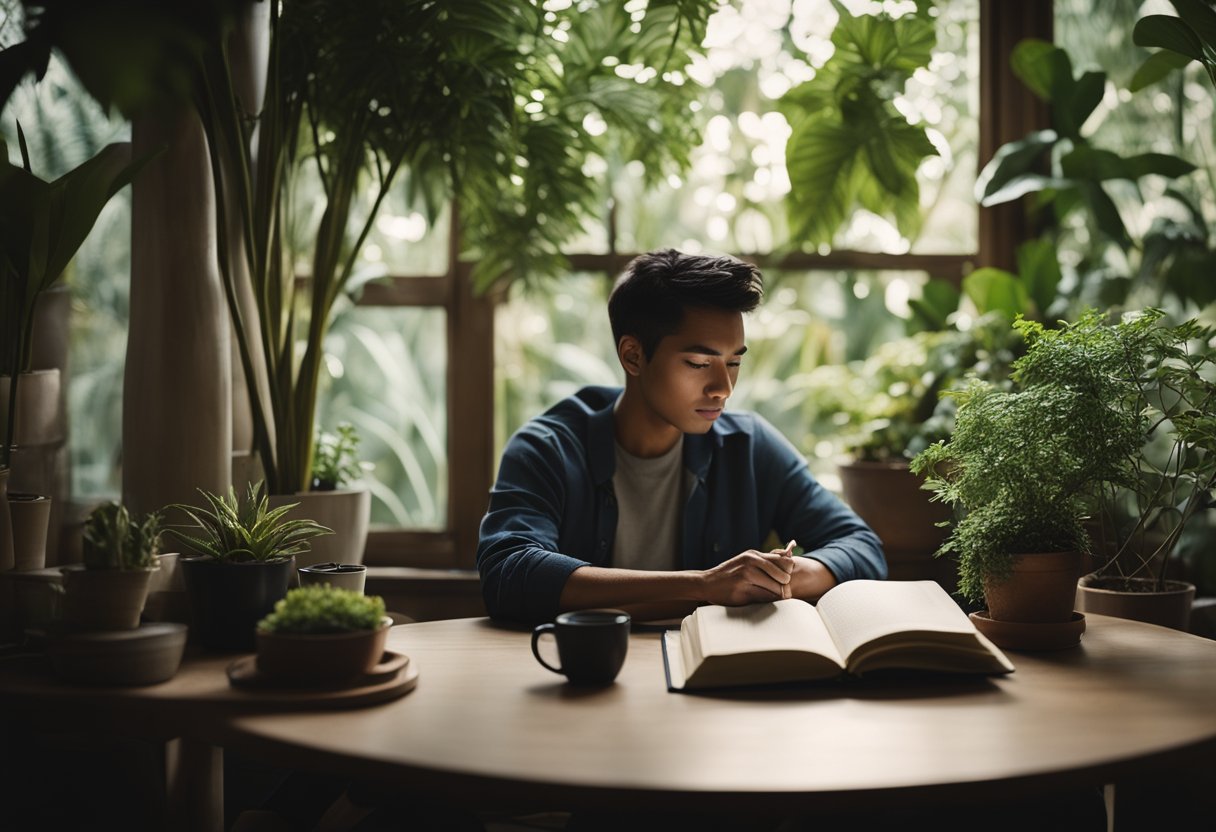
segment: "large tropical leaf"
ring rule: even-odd
[[[892,107],[893,91],[901,89],[913,72],[929,63],[936,37],[931,19],[909,14],[895,20],[885,15],[853,17],[839,2],[833,2],[840,16],[832,37],[836,52],[811,80],[788,92],[779,105],[793,128],[785,150],[791,188],[786,209],[795,238],[802,244],[828,244],[856,206],[892,219],[903,234],[910,235],[919,227],[920,215],[916,172],[922,160],[937,153],[922,128],[912,125]]]
[[[984,167],[976,181],[975,192],[977,200],[985,207],[1010,201],[1019,197],[1031,189],[1021,186],[1010,188],[1015,182],[1028,174],[1041,175],[1042,158],[1058,142],[1059,136],[1053,129],[1031,132],[1026,138],[1005,144],[999,148],[994,156]]]
[[[1041,320],[1045,317],[1058,295],[1058,288],[1062,277],[1055,241],[1044,237],[1023,243],[1017,250],[1017,259],[1019,278],[1035,308],[1035,317]]]
[[[1163,48],[1197,61],[1204,61],[1203,43],[1194,30],[1179,18],[1165,15],[1149,15],[1138,20],[1133,30],[1133,43],[1139,46]]]
[[[963,281],[963,292],[974,304],[981,315],[999,311],[1012,321],[1018,314],[1033,314],[1028,293],[1018,277],[1004,270],[991,267],[982,267],[968,274]]]

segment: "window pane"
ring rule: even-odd
[[[445,311],[441,309],[409,307],[385,308],[357,307],[346,311],[336,322],[325,342],[328,379],[318,399],[318,426],[331,432],[340,421],[351,422],[361,437],[359,457],[375,467],[363,477],[373,496],[372,523],[398,527],[436,529],[446,526],[448,477],[446,385],[447,360]]]
[[[495,420],[496,460],[509,436],[528,419],[543,412],[558,401],[588,384],[620,385],[623,377],[616,358],[606,307],[611,281],[602,274],[578,273],[547,285],[547,291],[517,292],[510,301],[497,307],[495,323]]]
[[[730,406],[759,412],[776,426],[807,456],[816,472],[828,471],[840,449],[840,435],[848,425],[840,383],[847,373],[843,363],[865,359],[880,343],[905,334],[908,298],[918,296],[928,276],[918,272],[789,272],[769,269],[766,273],[766,299],[756,312],[746,318],[748,350]],[[528,420],[586,384],[621,385],[624,379],[615,355],[605,306],[610,282],[601,275],[579,274],[558,282],[550,293],[518,297],[499,308],[496,324],[496,451],[499,455],[508,437]]]
[[[123,380],[129,307],[130,241],[130,187],[118,192],[105,206],[92,230],[66,270],[64,280],[72,294],[68,367],[69,452],[71,472],[70,493],[75,500],[86,502],[117,497],[121,491],[120,456]],[[51,182],[88,159],[108,143],[130,140],[130,126],[120,118],[109,119],[56,57],[52,56],[45,76],[36,85],[27,81],[16,89],[0,121],[0,133],[7,142],[10,162],[19,163],[16,123],[20,121],[26,138],[34,175]],[[21,40],[16,16],[1,20],[0,46]]]

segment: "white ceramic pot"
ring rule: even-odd
[[[316,491],[285,495],[270,495],[269,502],[272,508],[295,502],[299,504],[288,513],[288,518],[307,518],[333,530],[334,534],[312,538],[310,551],[295,556],[297,568],[326,562],[362,564],[369,526],[371,502],[369,490]]]
[[[52,501],[50,497],[10,492],[8,496],[8,504],[12,528],[12,541],[14,557],[14,570],[27,571],[41,569],[46,565],[47,537]]]

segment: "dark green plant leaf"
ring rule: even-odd
[[[1055,242],[1046,236],[1027,242],[1018,247],[1017,254],[1018,270],[1020,279],[1037,312],[1036,317],[1042,320],[1058,296],[1058,288],[1062,277]]]
[[[1123,179],[1134,181],[1149,174],[1175,178],[1192,172],[1197,168],[1192,163],[1172,155],[1155,153],[1147,153],[1126,157],[1122,157],[1110,151],[1082,144],[1075,147],[1060,159],[1061,171],[1066,178],[1098,182],[1113,179]]]
[[[1132,243],[1117,207],[1100,184],[1089,182],[1079,182],[1076,187],[1090,210],[1099,229],[1114,242],[1126,250]]]
[[[976,181],[975,194],[981,205],[988,206],[1012,200],[1028,191],[1024,188],[1012,196],[1007,196],[1001,193],[1012,181],[1028,173],[1040,174],[1041,159],[1058,141],[1059,135],[1052,129],[1033,132],[1023,139],[1002,145],[993,157],[984,167]]]
[[[949,324],[949,318],[958,308],[961,293],[953,284],[943,280],[934,278],[929,280],[922,289],[922,296],[909,301],[914,321],[922,330],[937,331],[946,330]]]
[[[1012,71],[1036,96],[1045,101],[1051,101],[1052,91],[1057,85],[1053,74],[1058,71],[1058,65],[1051,60],[1051,54],[1059,49],[1052,43],[1037,39],[1025,39],[1016,44],[1010,58]],[[1071,82],[1071,73],[1069,69],[1069,79]]]
[[[1209,4],[1200,0],[1170,0],[1180,18],[1209,49],[1216,49],[1216,13]]]
[[[1003,313],[1011,322],[1017,315],[1030,312],[1030,298],[1024,285],[1018,280],[1017,276],[1003,270],[991,267],[983,267],[972,272],[963,279],[963,291],[974,304],[981,315],[996,312]]]
[[[1080,132],[1085,122],[1101,102],[1105,92],[1106,74],[1102,72],[1085,72],[1076,82],[1064,86],[1053,98],[1053,113],[1055,122],[1061,133],[1069,138],[1080,139]]]
[[[1203,45],[1198,35],[1185,23],[1177,17],[1158,15],[1149,15],[1138,20],[1133,30],[1133,43],[1138,46],[1163,48],[1197,61],[1204,61]]]
[[[1160,81],[1176,70],[1187,65],[1192,59],[1185,55],[1166,50],[1151,54],[1136,71],[1128,88],[1131,92],[1136,92]]]

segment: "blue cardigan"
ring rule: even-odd
[[[571,572],[584,565],[610,566],[618,515],[612,484],[615,464],[613,406],[621,391],[617,388],[586,387],[523,426],[508,442],[480,531],[477,561],[485,603],[491,616],[528,622],[550,620],[558,611],[560,595]],[[682,461],[696,479],[683,511],[682,558],[685,569],[708,569],[747,549],[760,548],[771,530],[783,541],[794,537],[806,555],[823,562],[840,582],[859,578],[884,579],[888,571],[879,539],[853,511],[816,481],[793,445],[759,415],[745,412],[724,412],[706,435],[685,434]]]

